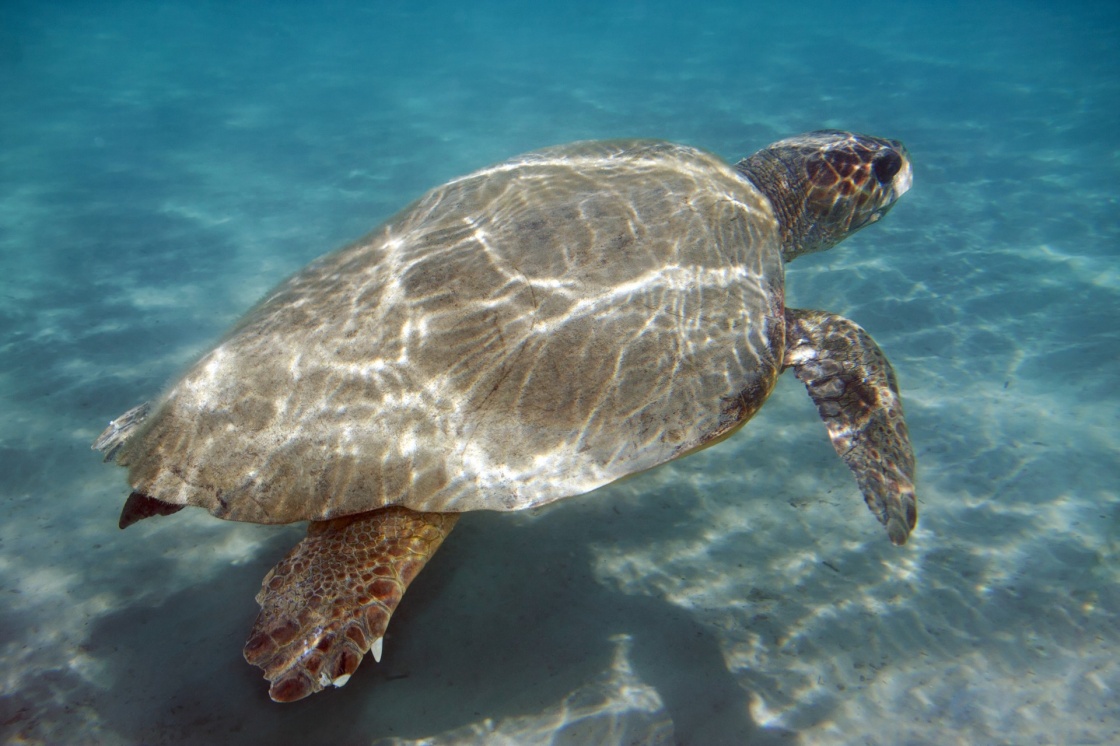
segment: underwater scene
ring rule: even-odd
[[[6,0],[0,9],[0,743],[21,744],[1107,744],[1120,742],[1120,9],[1114,2],[590,2],[82,2]],[[577,141],[652,138],[701,149],[732,165],[781,139],[822,128],[854,131],[904,142],[913,182],[884,218],[830,250],[785,265],[785,305],[836,313],[863,326],[894,365],[916,463],[917,526],[899,547],[870,511],[803,384],[788,370],[748,425],[732,433],[717,397],[692,393],[683,367],[679,405],[704,413],[694,427],[726,440],[583,494],[519,511],[469,510],[409,588],[385,633],[346,683],[282,705],[244,654],[265,576],[307,533],[307,524],[222,520],[197,507],[118,529],[130,476],[90,447],[115,417],[159,395],[279,283],[320,255],[361,238],[434,187],[526,152]],[[554,493],[596,486],[526,441],[508,446],[553,472]],[[453,432],[432,426],[400,448],[467,448]],[[482,350],[436,349],[454,367]],[[505,507],[520,507],[527,472],[520,471]],[[605,448],[622,440],[608,420],[596,431]],[[577,385],[593,374],[578,365],[557,373]],[[600,368],[601,385],[635,390]],[[478,268],[447,266],[448,282]],[[384,269],[394,288],[407,278]]]

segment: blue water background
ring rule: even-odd
[[[350,2],[7,2],[0,5],[0,664],[0,738],[11,743],[958,743],[1120,742],[1120,458],[1120,269],[1120,7],[1114,3]],[[401,605],[380,666],[368,659],[347,687],[286,708],[269,702],[259,673],[240,658],[260,580],[302,529],[235,525],[192,511],[118,532],[115,518],[127,490],[121,470],[101,465],[88,446],[109,419],[151,396],[272,285],[319,254],[365,233],[432,185],[528,149],[585,138],[658,137],[700,146],[734,160],[786,135],[826,126],[904,139],[914,160],[915,186],[887,219],[832,251],[789,266],[789,304],[841,312],[869,329],[896,365],[919,462],[920,528],[904,550],[890,546],[831,449],[803,388],[787,379],[752,425],[719,447],[540,514],[468,516]]]

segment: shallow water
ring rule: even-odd
[[[9,743],[1111,743],[1120,740],[1120,581],[1118,242],[1120,14],[1112,4],[986,3],[981,11],[957,3],[820,5],[625,2],[511,10],[504,3],[228,4],[11,2],[0,8],[0,586],[0,736]],[[260,580],[303,530],[221,522],[197,510],[117,530],[125,476],[88,449],[107,420],[153,395],[268,288],[318,254],[364,233],[433,184],[529,149],[584,138],[657,137],[698,145],[735,160],[776,139],[821,126],[861,130],[905,140],[915,163],[915,186],[886,220],[831,251],[789,265],[789,304],[840,312],[867,328],[894,361],[919,462],[920,527],[905,548],[892,547],[865,507],[799,383],[788,376],[753,423],[720,446],[552,508],[519,515],[469,514],[417,581],[394,618],[381,664],[367,660],[346,688],[280,707],[241,654]]]

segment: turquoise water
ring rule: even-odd
[[[1112,743],[1120,741],[1120,402],[1119,357],[1120,12],[1113,3],[786,4],[661,2],[529,4],[497,3],[4,3],[0,10],[0,674],[0,738],[9,743],[803,743]],[[895,363],[919,464],[920,527],[905,548],[891,547],[832,450],[804,389],[789,375],[753,423],[717,448],[531,515],[471,514],[461,522],[394,616],[381,664],[368,659],[347,686],[286,707],[268,701],[266,683],[240,658],[261,579],[304,529],[225,523],[195,510],[117,530],[126,479],[88,449],[108,420],[152,395],[272,285],[322,252],[361,235],[434,184],[528,149],[585,138],[658,137],[700,146],[734,160],[786,135],[828,126],[902,138],[914,159],[915,186],[881,225],[788,268],[790,305],[841,312],[867,328]]]

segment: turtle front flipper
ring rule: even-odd
[[[893,369],[879,347],[863,329],[845,318],[818,311],[786,308],[786,351],[783,369],[792,367],[807,389],[828,429],[834,448],[853,472],[868,506],[886,528],[892,542],[898,546],[905,543],[917,520],[917,503],[914,487],[915,460],[903,414],[902,406]]]
[[[358,666],[364,654],[372,648],[376,659],[380,659],[382,640],[389,621],[410,582],[427,563],[457,521],[459,514],[418,512],[398,507],[390,507],[346,517],[310,523],[307,536],[266,576],[256,600],[262,607],[243,652],[247,662],[262,668],[271,684],[270,697],[277,702],[299,700],[330,685],[343,686]]]

